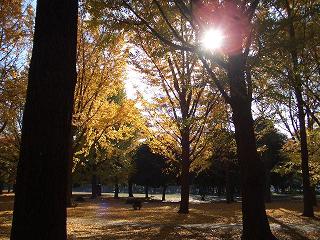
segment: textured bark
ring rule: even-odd
[[[182,148],[182,163],[181,184],[181,195],[180,208],[178,212],[181,213],[185,214],[189,213],[189,182],[190,154],[190,148],[189,133],[188,131],[184,131],[181,135],[182,139],[181,138]]]
[[[257,239],[265,240],[276,239],[272,234],[269,225],[265,209],[264,196],[265,183],[264,176],[264,167],[262,162],[258,155],[257,151],[252,114],[251,111],[251,97],[248,93],[245,80],[244,71],[244,60],[242,54],[229,56],[229,63],[228,76],[230,88],[231,100],[231,106],[233,113],[233,120],[235,128],[235,135],[237,147],[237,153],[239,161],[241,174],[242,209],[243,227],[242,239],[250,240]]]
[[[34,41],[30,66],[26,102],[24,112],[20,154],[16,182],[16,190],[13,219],[11,234],[11,239],[58,240],[66,239],[66,207],[68,155],[74,92],[76,80],[76,66],[77,0],[38,0],[36,13]]]

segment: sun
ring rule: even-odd
[[[210,50],[215,50],[221,48],[223,44],[224,36],[222,31],[218,29],[208,29],[203,35],[201,42],[201,44],[205,49]]]

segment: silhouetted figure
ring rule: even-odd
[[[138,210],[139,209],[140,210],[142,206],[142,204],[140,200],[135,199],[133,203],[133,206],[134,210]]]

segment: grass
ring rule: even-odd
[[[109,196],[105,196],[98,200],[91,200],[85,196],[85,202],[79,203],[76,207],[68,209],[68,239],[128,239],[132,240],[139,239],[175,239],[240,239],[241,229],[241,204],[237,203],[227,204],[222,202],[208,203],[200,203],[198,202],[190,204],[190,213],[187,215],[177,214],[179,204],[172,202],[161,203],[160,201],[144,202],[141,210],[133,210],[132,206],[125,203],[125,198],[121,198],[116,200]],[[316,208],[316,218],[312,219],[306,218],[301,216],[302,206],[301,200],[288,200],[286,201],[276,201],[267,205],[267,212],[272,230],[279,239],[313,239],[315,240],[320,238],[320,209]],[[12,216],[12,196],[2,196],[0,199],[0,239],[8,239],[10,231]]]

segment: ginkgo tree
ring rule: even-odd
[[[77,68],[77,82],[75,92],[72,125],[72,135],[70,139],[72,146],[70,153],[68,204],[71,205],[72,182],[71,175],[89,175],[92,186],[93,197],[96,197],[98,191],[97,186],[99,179],[114,183],[115,185],[117,178],[126,175],[130,168],[130,153],[139,142],[139,138],[143,135],[144,130],[144,121],[138,110],[135,106],[135,100],[127,99],[124,87],[124,80],[126,77],[127,62],[126,64],[127,54],[124,42],[124,34],[112,28],[101,27],[90,20],[85,7],[84,2],[81,2],[78,23]],[[120,161],[123,166],[120,169],[116,166]]]
[[[122,99],[119,103],[105,104],[111,111],[111,105],[114,104],[117,106],[113,106],[114,114],[109,110],[108,119],[102,116],[93,125],[89,126],[88,130],[85,134],[85,140],[81,151],[75,154],[77,158],[75,168],[79,167],[83,169],[87,174],[91,176],[92,183],[93,197],[96,197],[97,193],[95,188],[99,180],[116,185],[127,182],[132,166],[132,153],[140,143],[139,140],[144,138],[146,133],[144,120],[135,106],[134,100]]]
[[[300,153],[302,176],[302,182],[304,198],[304,204],[303,215],[311,217],[314,215],[312,205],[312,190],[310,184],[309,148],[308,137],[308,132],[312,133],[312,129],[320,123],[318,116],[319,110],[319,100],[318,96],[319,84],[319,58],[316,51],[317,39],[319,39],[319,17],[315,14],[319,9],[316,1],[269,1],[265,3],[265,9],[261,14],[259,21],[259,31],[261,32],[259,40],[255,46],[256,51],[259,52],[258,70],[256,76],[257,81],[260,85],[258,90],[263,97],[259,98],[259,105],[265,106],[274,113],[291,136],[300,142]],[[268,12],[267,9],[274,9]]]
[[[25,101],[26,87],[26,75],[25,71],[22,71],[16,75],[14,79],[12,79],[5,84],[5,94],[1,95],[7,99],[3,104],[9,103],[11,107],[3,112],[6,114],[5,123],[3,130],[0,135],[0,185],[3,183],[7,183],[9,192],[10,186],[14,185],[16,173],[17,165],[19,157],[21,134],[22,120],[23,106]],[[0,188],[1,191],[1,185]]]
[[[181,198],[179,213],[188,213],[190,174],[190,170],[198,168],[202,164],[209,158],[210,152],[208,142],[213,140],[206,133],[212,132],[214,128],[219,128],[218,123],[223,121],[225,105],[219,92],[210,86],[208,77],[198,58],[189,52],[181,50],[173,50],[169,48],[164,48],[159,41],[153,39],[138,31],[132,35],[130,43],[134,45],[131,52],[132,64],[142,73],[147,84],[156,91],[152,98],[144,101],[145,110],[150,117],[149,124],[153,127],[152,133],[153,137],[151,143],[152,148],[173,161],[178,161],[180,166]],[[184,30],[187,26],[181,27],[182,34],[193,34]],[[187,24],[181,21],[180,25]]]
[[[4,181],[11,186],[14,182],[19,153],[21,132],[22,116],[23,106],[25,102],[25,98],[27,79],[26,65],[29,58],[29,54],[31,47],[30,40],[32,36],[33,29],[32,29],[34,13],[31,5],[20,0],[6,1],[1,2],[0,10],[0,30],[1,34],[0,43],[0,140],[1,144],[0,157],[0,190]]]
[[[25,67],[24,62],[28,61],[28,55],[30,48],[30,40],[32,36],[33,17],[34,17],[33,9],[30,4],[24,5],[22,0],[15,0],[13,1],[5,1],[1,2],[0,21],[0,29],[1,33],[0,44],[0,133],[4,131],[7,125],[10,120],[11,114],[15,115],[15,107],[16,107],[14,91],[19,91],[19,89],[14,89],[20,85],[15,83],[20,79],[21,72],[23,73]]]

